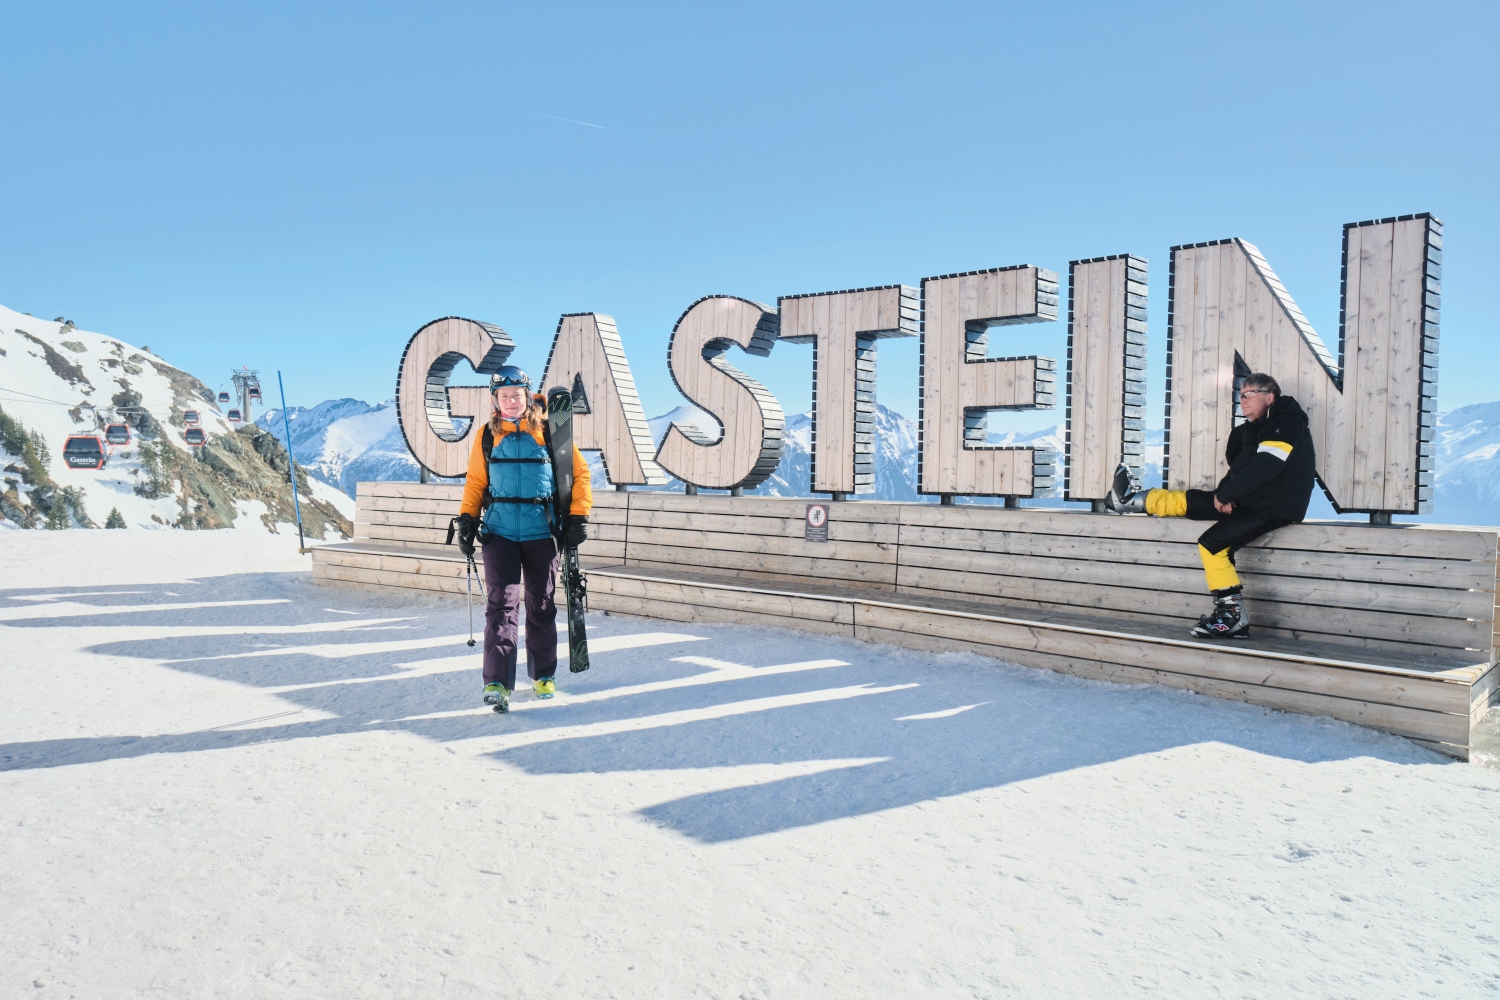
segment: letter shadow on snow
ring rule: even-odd
[[[853,657],[848,643],[806,638],[798,647],[803,657],[841,656],[855,664],[792,675],[813,690],[864,684],[881,687],[918,682],[918,687],[622,733],[540,743],[494,753],[494,757],[534,774],[709,768],[875,759],[866,763],[762,781],[749,777],[737,786],[696,794],[641,809],[642,818],[704,843],[728,841],[975,792],[1033,778],[1197,744],[1220,743],[1269,756],[1315,763],[1365,756],[1408,764],[1450,761],[1396,737],[1326,718],[1289,714],[1151,685],[1104,684],[965,656],[937,664],[923,654],[863,643]],[[726,683],[693,688],[702,706],[733,701]],[[762,697],[781,692],[735,690],[735,697]]]
[[[1446,761],[1412,744],[1334,720],[1292,715],[1151,686],[1098,684],[972,657],[948,658],[776,629],[591,616],[592,636],[678,631],[710,640],[599,653],[587,674],[558,673],[565,694],[608,693],[626,687],[711,673],[711,668],[672,661],[682,655],[712,656],[753,666],[826,658],[852,661],[847,666],[747,677],[515,712],[505,717],[476,711],[479,654],[461,643],[335,657],[274,649],[461,636],[468,630],[463,603],[313,587],[301,574],[246,574],[204,579],[200,585],[54,589],[57,594],[97,590],[105,594],[71,599],[103,608],[188,601],[288,598],[290,603],[204,609],[131,613],[100,615],[91,625],[234,625],[251,631],[223,636],[172,636],[101,642],[91,652],[161,662],[177,670],[258,687],[325,684],[277,694],[290,705],[335,713],[337,718],[149,736],[64,739],[0,745],[0,771],[42,768],[162,753],[180,753],[381,729],[409,731],[440,743],[482,736],[537,734],[542,741],[491,755],[533,774],[598,773],[875,759],[870,763],[766,780],[749,776],[732,786],[642,808],[642,818],[702,842],[728,841],[987,789],[1049,774],[1210,741],[1310,763],[1367,755],[1405,764]],[[902,690],[784,706],[615,734],[546,739],[547,730],[723,707],[772,696],[814,697],[832,688],[917,684]],[[259,625],[311,625],[386,618],[406,619],[365,628],[257,633]],[[7,627],[73,627],[87,614],[0,622],[0,638]],[[456,670],[403,676],[403,664],[454,659]],[[36,605],[14,596],[45,593],[34,587],[0,592],[0,608]],[[408,718],[447,711],[465,712],[447,719]],[[950,713],[901,721],[904,716]]]

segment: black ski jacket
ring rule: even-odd
[[[1230,468],[1214,492],[1220,503],[1229,503],[1293,522],[1300,521],[1305,517],[1314,483],[1316,458],[1307,415],[1293,397],[1279,396],[1265,416],[1234,428],[1226,446],[1226,459]]]

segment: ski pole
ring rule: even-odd
[[[476,644],[473,635],[472,583],[475,572],[475,563],[471,555],[467,558],[466,575],[466,581],[469,627],[469,637],[466,645],[471,648]]]
[[[278,384],[280,392],[289,464],[289,472],[294,498],[294,504],[299,534],[299,553],[305,555],[308,551],[305,544],[295,473],[295,462],[292,456],[292,446],[282,376],[278,369]]]

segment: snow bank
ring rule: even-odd
[[[1163,689],[1091,682],[962,655],[932,655],[778,630],[593,616],[594,669],[561,677],[559,698],[543,703],[521,693],[506,718],[478,708],[478,656],[467,648],[464,604],[311,587],[293,539],[228,532],[178,533],[12,532],[0,548],[0,635],[7,696],[0,705],[6,836],[1,839],[0,979],[7,995],[611,997],[1124,996],[1476,996],[1500,989],[1500,878],[1486,859],[1500,831],[1500,771],[1450,762],[1391,735]]]

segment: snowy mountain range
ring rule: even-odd
[[[417,480],[419,468],[406,447],[390,400],[375,406],[355,399],[336,399],[308,408],[292,408],[289,414],[294,455],[314,476],[352,496],[359,480]],[[1500,525],[1500,401],[1461,408],[1440,416],[1434,513],[1414,519],[1436,523]],[[936,500],[916,494],[917,422],[877,403],[876,499],[905,501]],[[789,497],[809,496],[810,414],[800,413],[786,417],[783,457],[777,469],[753,494]],[[653,441],[659,444],[672,422],[691,423],[713,438],[719,433],[717,422],[696,407],[684,405],[649,420]],[[1024,433],[990,433],[991,444],[1047,448],[1062,452],[1064,427],[1060,424]],[[1143,480],[1147,486],[1160,485],[1164,435],[1160,429],[1146,431],[1146,464]],[[1309,518],[1338,518],[1321,491],[1315,491]],[[256,423],[281,435],[280,410],[265,413]],[[608,483],[599,454],[588,454],[596,484]],[[1062,499],[1044,495],[1028,503],[1063,505]],[[684,485],[675,479],[662,489],[681,491]]]

